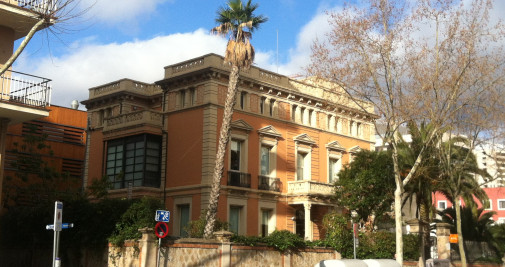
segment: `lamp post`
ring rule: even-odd
[[[355,221],[357,217],[357,213],[354,209],[352,212],[351,210],[351,220],[353,231],[353,245],[354,259],[356,259],[356,255],[357,239],[357,234],[358,228],[357,230],[357,225],[355,222]]]

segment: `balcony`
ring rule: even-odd
[[[46,78],[36,76],[14,71],[6,71],[0,78],[0,100],[23,105],[35,107],[44,107],[50,104],[49,103],[51,92],[51,87],[49,84],[50,80]]]
[[[6,71],[0,78],[0,113],[1,117],[10,119],[10,124],[15,124],[26,121],[37,119],[41,117],[48,116],[49,111],[44,108],[50,105],[51,88],[49,79],[13,71]]]
[[[140,111],[130,113],[123,114],[105,119],[105,122],[103,130],[104,132],[123,128],[130,127],[145,125],[149,125],[154,126],[161,129],[163,121],[163,115],[157,112],[148,110],[144,110]]]
[[[248,173],[244,173],[237,171],[233,170],[229,170],[228,173],[228,178],[227,185],[230,186],[242,187],[247,188],[251,188],[251,175]]]
[[[276,192],[280,192],[281,184],[280,179],[262,175],[259,175],[258,178],[258,189],[261,190],[271,191]]]
[[[330,196],[334,194],[334,186],[330,184],[312,181],[306,180],[302,180],[300,181],[296,181],[288,182],[288,195],[317,195]]]
[[[0,0],[0,25],[14,30],[14,37],[16,40],[25,36],[40,19],[40,14],[45,14],[50,16],[61,7],[58,6],[58,1],[54,0]],[[52,17],[47,21],[48,23],[42,26],[40,30],[54,23],[56,18]]]

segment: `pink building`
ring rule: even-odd
[[[492,188],[483,188],[487,194],[489,198],[490,204],[489,208],[485,210],[491,211],[495,211],[497,213],[493,216],[493,220],[498,223],[505,223],[505,187],[494,187]],[[451,207],[453,206],[451,202],[442,194],[438,192],[435,192],[433,202],[436,208],[440,210]],[[479,202],[479,207],[481,206]]]

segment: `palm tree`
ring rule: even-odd
[[[403,199],[403,206],[407,204],[412,205],[415,201],[416,217],[420,220],[422,228],[421,242],[422,246],[420,255],[422,255],[423,260],[430,256],[430,233],[429,224],[431,220],[430,216],[434,210],[432,203],[432,194],[434,190],[434,186],[439,182],[439,175],[440,171],[436,157],[436,144],[439,140],[432,140],[424,151],[425,155],[424,159],[419,165],[417,170],[410,183],[406,184]],[[418,126],[413,122],[409,122],[408,127],[412,140],[410,143],[403,141],[399,144],[399,153],[401,169],[408,172],[412,167],[424,144],[427,143],[428,135],[432,129],[431,124],[422,123]]]
[[[480,176],[484,178],[489,178],[487,171],[478,167],[476,156],[472,152],[473,142],[463,137],[451,137],[448,141],[442,143],[439,147],[439,157],[441,170],[442,180],[441,186],[439,190],[457,207],[461,207],[461,199],[463,199],[466,205],[475,205],[474,197],[478,199],[485,207],[489,200],[487,194],[480,186],[475,176]],[[464,244],[462,230],[461,209],[456,208],[455,211],[458,240],[458,244],[462,266],[466,267],[466,255],[464,249]]]
[[[224,62],[231,65],[228,88],[224,109],[223,118],[220,134],[212,182],[212,187],[209,199],[209,203],[206,216],[206,222],[204,233],[204,238],[211,238],[212,232],[216,218],[217,208],[221,184],[220,184],[224,166],[224,157],[229,139],[230,125],[233,113],[233,109],[236,98],[236,86],[238,81],[240,69],[248,69],[252,65],[254,58],[254,49],[250,42],[251,37],[254,30],[259,28],[260,24],[266,22],[267,18],[261,15],[256,16],[252,13],[258,8],[258,4],[251,4],[251,0],[244,5],[241,0],[229,0],[226,7],[218,8],[216,21],[219,25],[210,31],[229,38],[226,49]]]

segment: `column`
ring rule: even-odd
[[[304,209],[305,221],[304,219],[305,226],[305,240],[307,240],[312,241],[313,237],[312,232],[311,211],[311,204],[309,203],[304,203]]]
[[[295,121],[296,123],[300,123],[302,122],[301,115],[301,110],[300,106],[296,106],[295,115]]]

